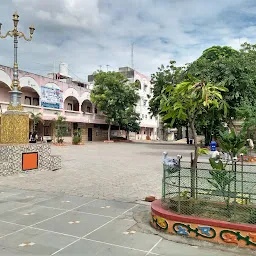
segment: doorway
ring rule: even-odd
[[[88,128],[88,141],[92,141],[92,128]]]

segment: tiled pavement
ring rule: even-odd
[[[74,256],[78,255],[89,256],[99,255],[106,256],[160,255],[181,256],[187,255],[194,256],[215,256],[219,255],[232,256],[233,254],[226,253],[218,251],[211,251],[187,245],[176,243],[162,239],[158,236],[134,231],[133,227],[136,223],[132,217],[132,211],[142,207],[133,203],[124,203],[115,201],[97,200],[90,198],[47,193],[22,190],[0,187],[0,255],[6,256],[33,255],[59,255]]]

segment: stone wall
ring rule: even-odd
[[[50,144],[45,144],[37,143],[36,144],[32,144],[10,145],[0,145],[0,175],[3,176],[11,175],[23,171],[22,166],[22,153],[29,153],[38,152],[38,170],[53,171],[61,168],[61,156],[52,156],[51,153]]]

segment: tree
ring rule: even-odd
[[[140,128],[140,117],[139,113],[137,113],[133,107],[129,108],[124,111],[124,114],[120,121],[119,120],[120,128],[125,131],[126,131],[126,139],[130,140],[129,139],[129,133],[132,132],[139,132]]]
[[[184,68],[182,67],[176,67],[176,62],[174,61],[170,61],[169,65],[166,66],[162,65],[159,67],[157,72],[151,75],[151,83],[153,86],[153,97],[150,99],[149,104],[149,110],[153,116],[157,117],[161,111],[160,106],[160,102],[165,88],[170,85],[170,86],[174,86],[179,83],[184,79]],[[164,124],[161,119],[160,121],[160,125],[159,129],[162,130],[163,135],[164,136],[160,139],[167,140],[167,135],[165,125],[169,123],[169,121],[165,119]],[[185,124],[178,123],[176,124],[179,128],[182,125],[187,125]]]
[[[256,123],[256,106],[247,100],[245,100],[241,106],[237,109],[237,117],[243,121],[242,128],[243,133],[246,134],[247,138],[252,138],[250,139],[254,140],[256,139],[255,135]]]
[[[124,112],[131,107],[135,106],[139,99],[139,98],[135,84],[129,83],[127,78],[118,72],[104,72],[100,71],[100,72],[94,74],[94,87],[91,93],[91,98],[92,102],[96,104],[99,110],[103,112],[106,117],[106,122],[109,126],[108,131],[108,140],[110,140],[111,124],[115,124],[119,125],[121,118],[124,117]]]
[[[33,132],[37,131],[36,130],[36,125],[41,122],[42,123],[44,122],[42,118],[42,114],[40,113],[34,114],[36,113],[30,112],[30,119],[32,120],[33,124]]]
[[[63,143],[64,140],[63,137],[64,136],[68,133],[67,132],[66,118],[61,115],[60,113],[56,113],[57,115],[57,119],[54,119],[55,128],[57,140],[57,143]]]
[[[229,112],[225,121],[232,127],[232,119],[237,119],[237,110],[243,103],[246,99],[255,105],[256,101],[256,76],[255,78],[256,68],[255,62],[256,56],[256,45],[251,45],[246,43],[241,46],[242,47],[239,52],[229,47],[214,46],[205,50],[202,55],[195,61],[187,66],[188,72],[199,79],[204,79],[214,84],[220,84],[228,89],[228,93],[223,93],[223,98],[229,106]]]
[[[196,126],[196,122],[198,122],[200,115],[207,112],[209,108],[213,106],[220,109],[222,98],[222,94],[228,90],[224,87],[220,86],[216,86],[210,83],[206,83],[203,81],[199,81],[194,77],[189,75],[188,79],[174,87],[170,85],[165,88],[165,92],[161,101],[161,108],[164,121],[165,120],[171,119],[171,125],[177,120],[182,120],[188,122],[189,126],[191,130],[194,141],[194,158],[192,162],[191,171],[191,196],[195,198],[195,174],[198,158],[198,146]],[[226,108],[225,104],[221,107]]]

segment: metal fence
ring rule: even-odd
[[[163,204],[171,210],[181,214],[204,217],[222,220],[239,223],[247,223],[256,224],[256,165],[250,164],[246,164],[242,161],[240,162],[224,163],[223,168],[217,170],[212,168],[211,163],[198,163],[196,170],[192,170],[190,162],[184,162],[179,160],[179,165],[175,167],[163,166],[162,197]]]

